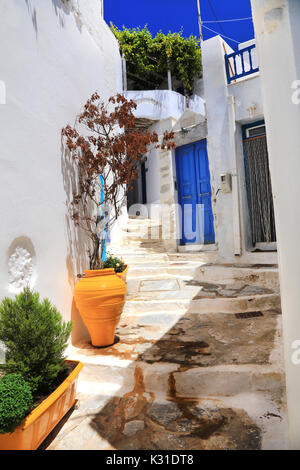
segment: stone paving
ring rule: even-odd
[[[120,449],[124,450],[145,449],[176,450],[203,449],[285,449],[287,445],[287,431],[285,407],[285,393],[281,341],[281,317],[277,267],[270,265],[226,265],[216,262],[216,254],[168,254],[161,250],[161,240],[146,244],[134,239],[134,232],[129,224],[130,240],[119,247],[130,267],[128,279],[128,298],[117,332],[116,342],[113,346],[102,349],[93,348],[87,339],[69,348],[69,358],[83,361],[85,366],[80,376],[77,405],[42,445],[42,449]]]

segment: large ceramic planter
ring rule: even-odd
[[[22,424],[16,428],[12,434],[0,434],[0,450],[36,450],[67,412],[71,409],[75,402],[75,398],[78,375],[83,367],[82,363],[75,361],[65,361],[68,362],[78,362],[75,368],[60,386],[27,416]]]
[[[119,322],[122,311],[124,306],[126,293],[126,286],[123,280],[115,273],[114,269],[97,270],[85,271],[85,276],[76,284],[74,292],[74,299],[77,307],[90,334],[92,345],[98,347],[111,346],[114,342],[116,326]]]
[[[129,266],[127,265],[126,264],[125,269],[123,272],[119,273],[117,273],[118,278],[119,277],[126,283],[128,271],[129,270]]]

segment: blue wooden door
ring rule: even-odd
[[[176,150],[177,179],[178,185],[178,195],[179,203],[182,208],[182,237],[181,244],[196,243],[203,243],[207,244],[214,243],[215,239],[213,217],[211,201],[211,189],[209,168],[206,144],[206,139],[201,141],[181,147]]]

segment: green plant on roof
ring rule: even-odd
[[[148,84],[147,88],[158,88],[166,78],[169,69],[174,77],[181,82],[187,94],[193,93],[194,79],[202,77],[202,67],[201,50],[199,46],[199,40],[192,35],[187,38],[183,37],[183,31],[165,34],[160,32],[153,37],[147,27],[130,29],[123,27],[122,31],[111,23],[111,29],[119,42],[120,50],[127,62],[127,70],[129,75]]]

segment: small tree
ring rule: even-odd
[[[72,327],[71,323],[63,322],[61,315],[48,299],[40,301],[38,293],[33,293],[27,288],[14,299],[5,298],[0,305],[0,339],[6,347],[6,363],[2,366],[7,374],[21,374],[29,384],[33,393],[40,392],[49,392],[63,368],[64,351],[67,346]]]
[[[138,176],[137,166],[141,161],[148,149],[149,145],[158,143],[158,134],[137,127],[133,111],[137,107],[133,100],[128,100],[120,93],[115,97],[110,97],[106,106],[102,101],[98,93],[94,93],[85,105],[83,111],[78,117],[74,127],[68,125],[62,129],[62,135],[76,165],[78,173],[78,192],[74,193],[70,208],[71,216],[77,226],[84,230],[88,235],[90,242],[88,250],[90,269],[103,269],[103,251],[107,234],[109,230],[120,214],[128,192],[132,187],[133,182]],[[173,148],[173,133],[164,132],[162,147]]]

